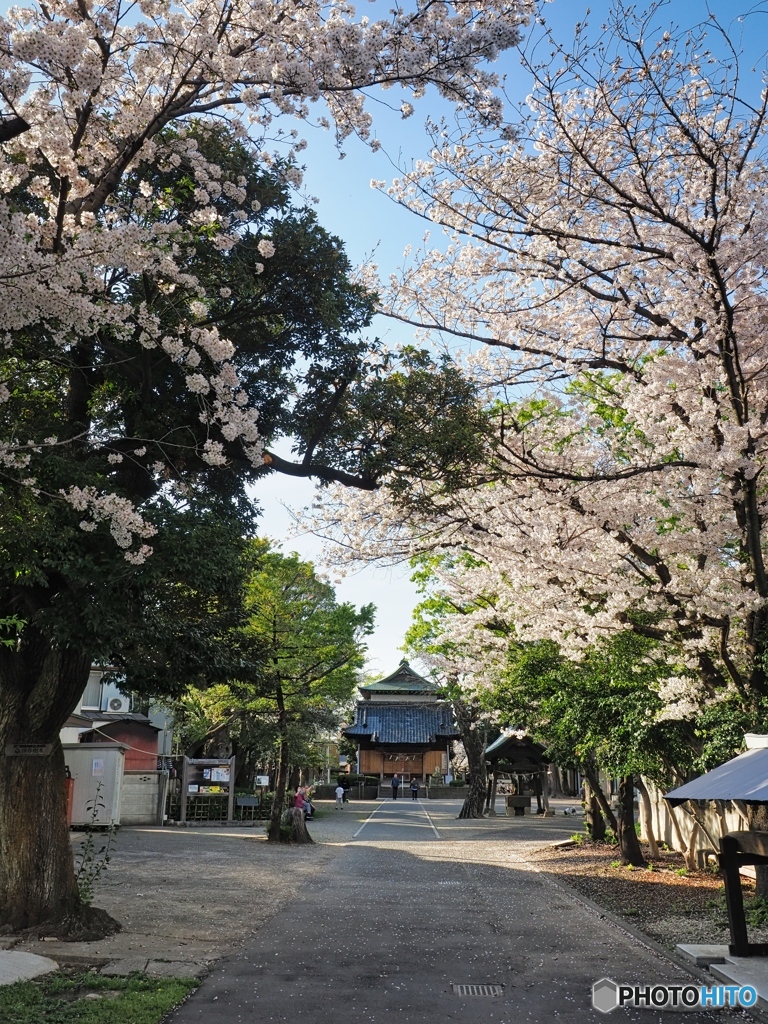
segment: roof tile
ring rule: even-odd
[[[434,743],[439,739],[457,738],[459,734],[450,709],[447,705],[415,705],[375,704],[368,702],[356,705],[356,722],[342,731],[350,738],[369,738],[375,743],[384,745],[411,744],[421,745]]]

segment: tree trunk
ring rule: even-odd
[[[495,773],[493,777],[489,777],[487,783],[486,788],[485,811],[487,813],[490,809],[491,804],[492,786],[493,781],[495,778]]]
[[[619,793],[618,838],[622,864],[629,864],[635,866],[644,866],[646,862],[643,856],[635,826],[634,803],[634,782],[632,774],[620,778],[619,785]]]
[[[604,793],[600,784],[597,769],[593,764],[585,764],[582,772],[587,780],[600,809],[605,820],[616,836],[618,836],[618,825],[617,820]]]
[[[479,726],[479,714],[472,704],[455,698],[452,703],[468,762],[468,773],[469,789],[458,817],[459,819],[482,818],[483,814],[486,794],[487,776],[485,757],[485,740],[484,731]]]
[[[690,839],[687,844],[684,839],[680,825],[676,816],[676,809],[670,804],[668,809],[670,818],[686,868],[689,870],[696,870],[697,866],[695,847],[695,842],[699,828],[699,824],[694,820]]]
[[[312,844],[313,841],[307,829],[303,808],[289,808],[285,813],[286,823],[290,825],[290,835],[282,841],[294,844]]]
[[[281,843],[281,825],[285,804],[289,757],[286,716],[284,708],[280,708],[278,723],[280,738],[280,753],[277,765],[277,774],[270,817],[270,822],[268,830],[268,841],[274,843]]]
[[[643,831],[649,846],[649,853],[652,858],[658,857],[659,853],[658,846],[653,827],[652,806],[648,790],[641,776],[637,776],[635,781],[637,789],[640,795],[643,819]]]
[[[597,800],[590,784],[587,780],[584,785],[585,791],[584,807],[585,825],[590,837],[595,841],[601,842],[605,841],[606,835],[606,823]]]
[[[99,939],[120,929],[106,912],[83,905],[78,891],[66,815],[65,762],[59,738],[60,731],[85,689],[91,658],[69,648],[60,648],[33,627],[28,625],[18,648],[0,648],[0,932],[8,933],[29,930],[70,940]],[[47,752],[40,756],[16,756],[6,752],[6,747],[15,744],[39,744]]]

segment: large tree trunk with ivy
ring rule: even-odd
[[[646,862],[643,856],[635,826],[634,801],[634,780],[632,774],[619,778],[619,799],[618,830],[617,834],[622,864],[627,864],[635,866],[644,866]]]
[[[90,666],[90,658],[68,647],[60,647],[32,626],[27,626],[17,647],[0,647],[0,932],[11,933],[28,930],[72,940],[97,939],[120,928],[104,911],[83,905],[78,890],[66,817],[65,761],[58,734],[84,691]],[[43,753],[33,756],[14,755],[14,745],[39,745]]]
[[[455,716],[467,757],[469,789],[458,817],[462,819],[483,817],[486,794],[487,774],[485,756],[485,731],[480,725],[478,710],[472,701],[466,701],[455,697],[452,702]]]

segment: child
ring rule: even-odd
[[[345,794],[342,785],[339,783],[336,788],[335,792],[336,798],[336,809],[343,809],[344,799]]]

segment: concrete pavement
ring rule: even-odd
[[[543,1024],[560,1019],[576,1024],[606,1019],[591,1008],[591,984],[606,975],[621,983],[691,983],[690,974],[534,870],[522,857],[529,850],[570,834],[575,824],[567,819],[456,822],[457,805],[427,807],[400,800],[381,804],[330,863],[325,873],[308,885],[297,884],[294,899],[242,948],[218,964],[196,993],[169,1018],[169,1024],[295,1024],[384,1024],[458,1019],[469,1024]],[[616,1010],[610,1020],[663,1021],[670,1017],[658,1011]],[[743,1015],[688,1012],[685,1023],[744,1021]],[[497,995],[469,995],[459,986],[496,986]]]

